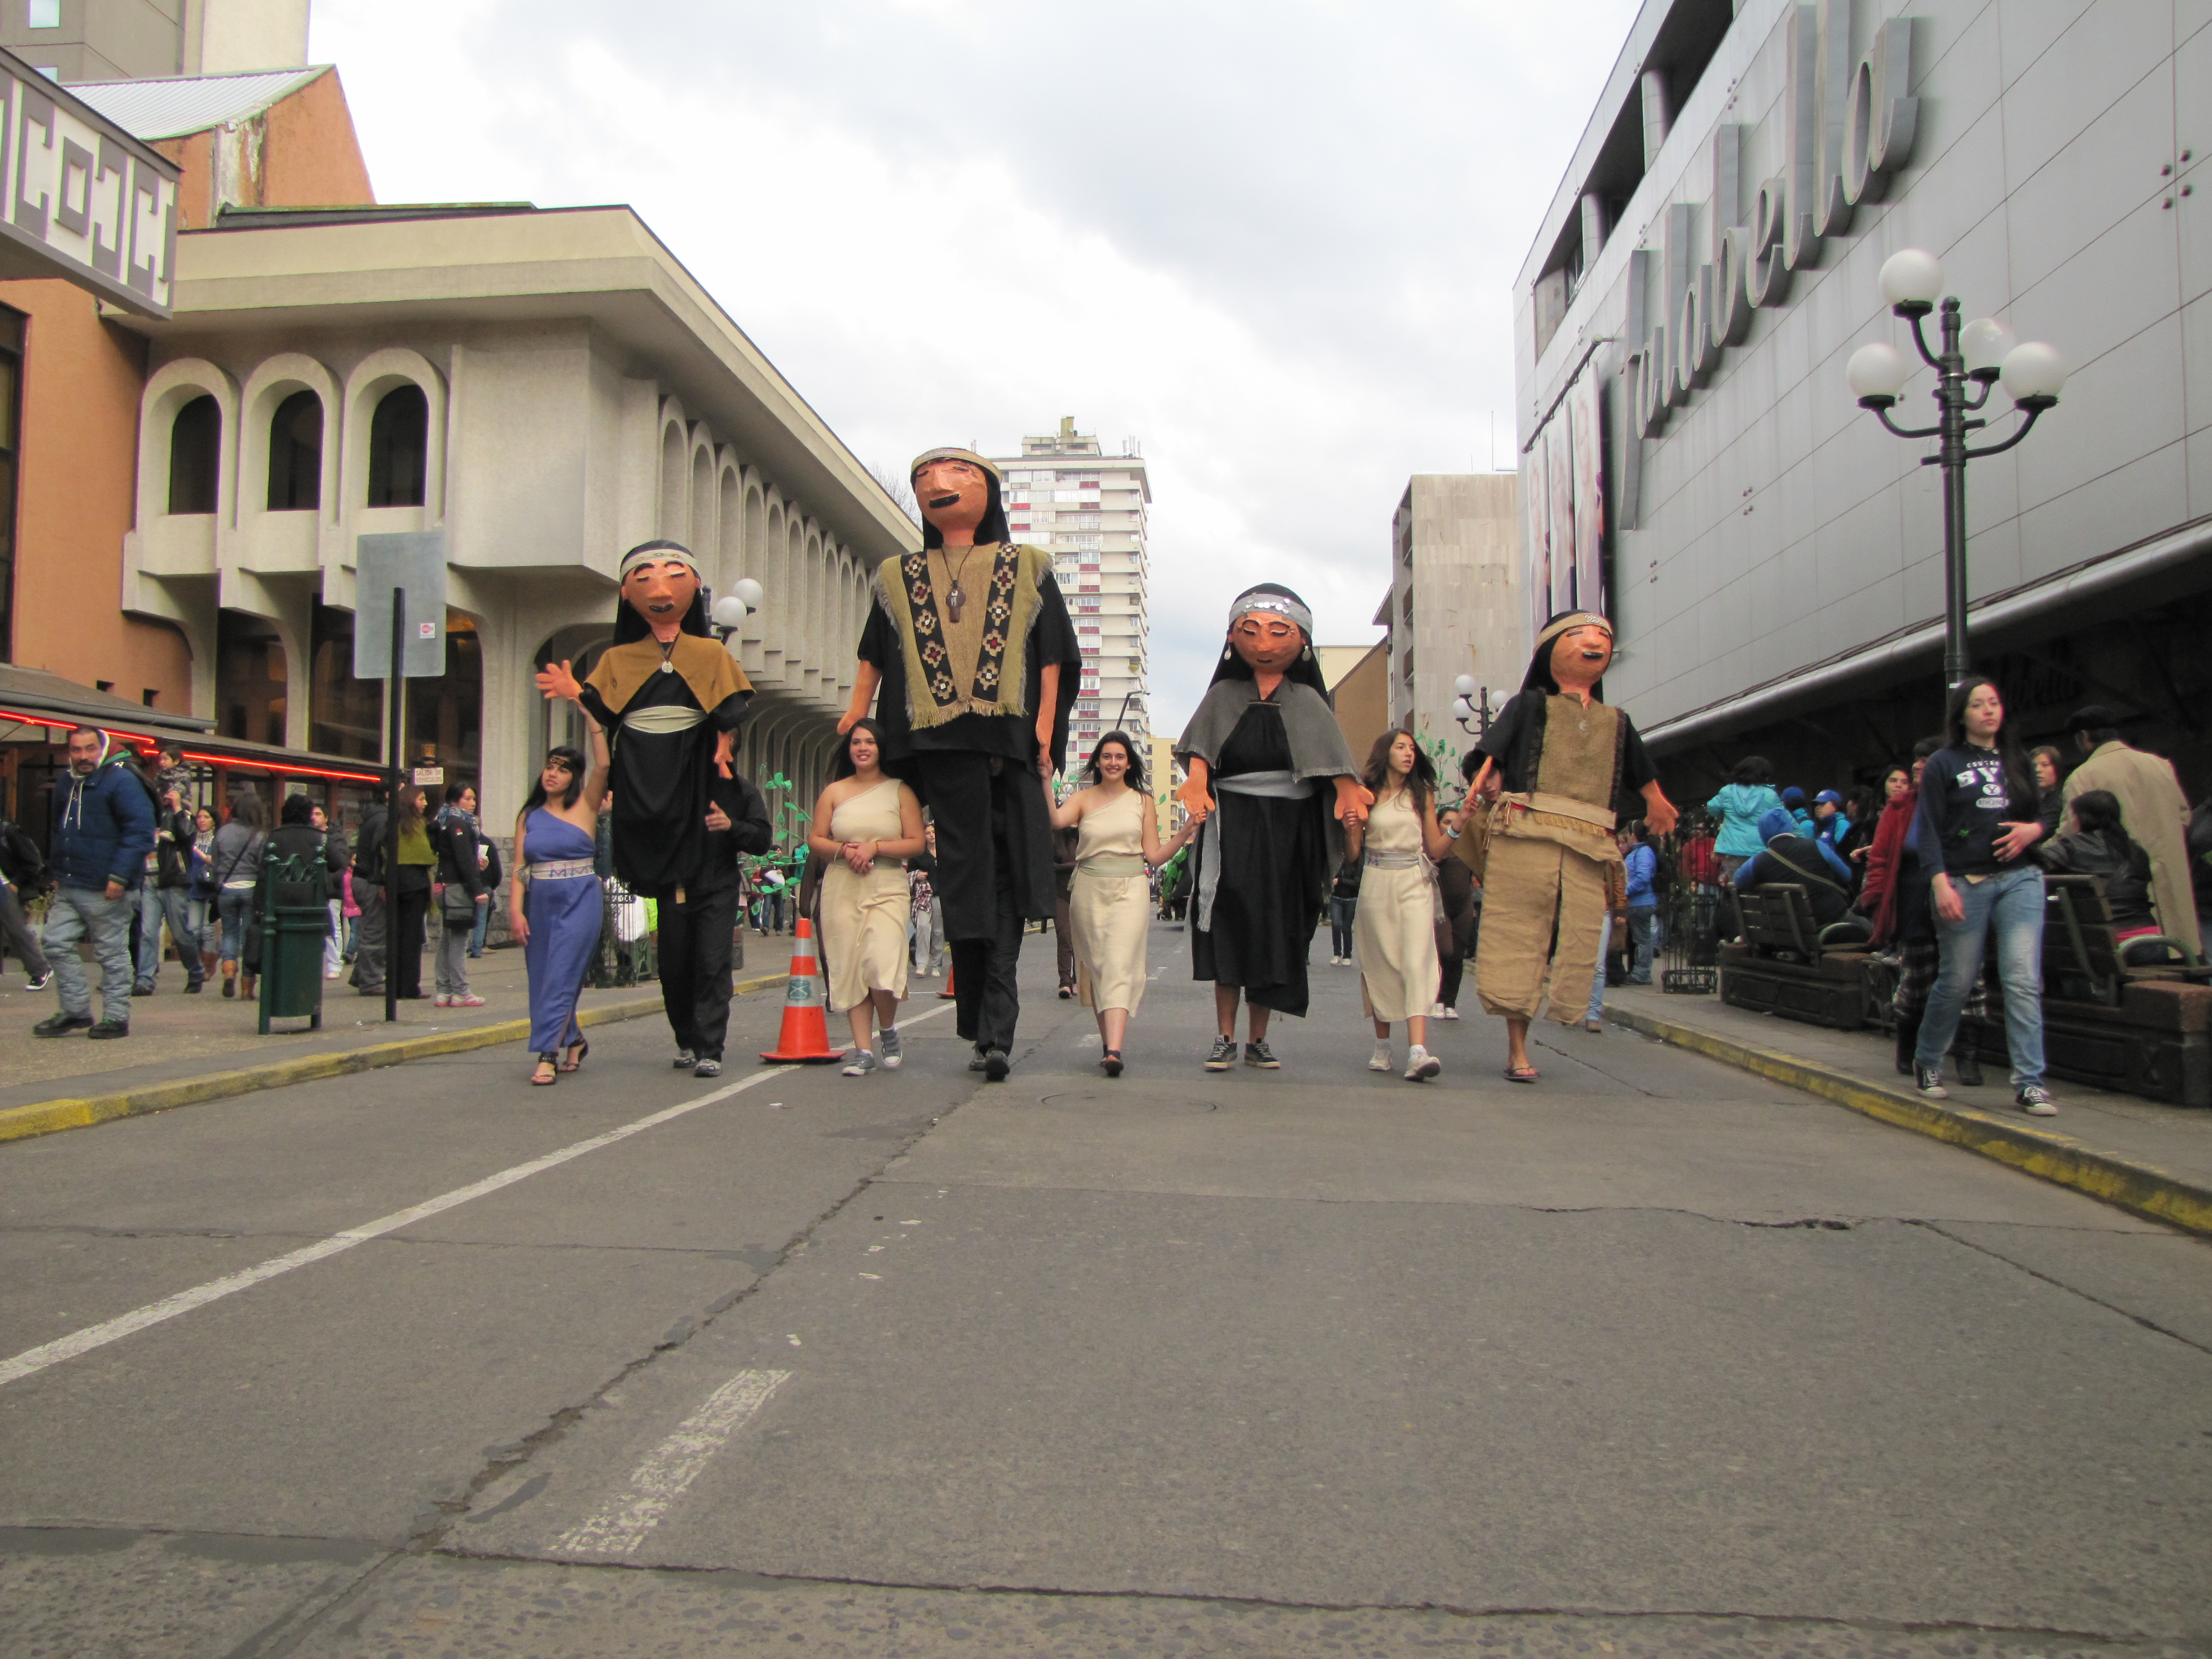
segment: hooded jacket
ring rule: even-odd
[[[155,846],[155,814],[143,784],[127,763],[127,751],[118,750],[105,736],[100,761],[88,776],[70,771],[54,793],[50,871],[60,885],[99,892],[111,879],[133,890],[141,885],[147,859]]]
[[[1723,787],[1706,805],[1706,810],[1720,824],[1715,851],[1719,856],[1749,857],[1762,850],[1765,842],[1757,828],[1765,813],[1782,808],[1779,796],[1771,785],[1752,785],[1732,783]]]

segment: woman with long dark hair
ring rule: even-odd
[[[509,892],[510,929],[525,948],[532,1022],[531,1047],[538,1058],[531,1084],[544,1087],[579,1068],[590,1050],[574,1014],[598,944],[603,920],[603,887],[595,866],[598,819],[606,788],[610,752],[603,729],[587,720],[592,757],[588,772],[583,754],[565,744],[550,749],[515,824],[518,868]]]
[[[1930,872],[1928,893],[1939,948],[1939,966],[1913,1056],[1915,1085],[1927,1098],[1947,1098],[1940,1067],[1981,969],[1985,945],[1994,937],[2015,1103],[2032,1115],[2057,1114],[2045,1085],[2039,975],[2045,903],[2042,869],[2024,855],[2054,827],[2044,820],[2033,775],[2017,743],[2004,728],[2004,708],[2000,688],[1984,676],[1969,676],[1953,690],[1947,708],[1947,746],[1929,758],[1918,793],[1917,838],[1921,862]]]
[[[907,996],[911,890],[902,860],[922,852],[926,845],[920,800],[911,787],[882,771],[882,730],[872,717],[856,721],[839,747],[830,781],[818,797],[807,846],[813,862],[820,866],[820,923],[831,1009],[847,1012],[854,1046],[842,1074],[855,1077],[902,1064],[902,1044],[896,1025],[898,1005]]]
[[[215,833],[210,857],[216,894],[216,911],[220,925],[219,952],[224,998],[240,994],[240,964],[245,933],[252,912],[265,836],[266,819],[259,796],[250,789],[241,789],[229,799],[228,821]],[[255,989],[251,975],[245,976],[244,991],[249,997]]]
[[[2152,905],[2153,864],[2148,851],[2127,835],[2118,798],[2111,791],[2094,790],[2077,794],[2070,806],[2073,830],[2053,837],[2038,856],[2050,873],[2096,875],[2101,881],[2116,941],[2159,935],[2160,929]]]
[[[1355,954],[1360,969],[1364,1006],[1372,1023],[1376,1042],[1368,1069],[1382,1073],[1395,1069],[1389,1042],[1393,1023],[1405,1023],[1410,1041],[1406,1079],[1424,1082],[1441,1074],[1442,1062],[1425,1048],[1427,1020],[1441,985],[1436,930],[1437,896],[1432,865],[1450,854],[1450,842],[1437,820],[1435,806],[1437,776],[1433,764],[1409,730],[1381,733],[1370,749],[1361,781],[1376,797],[1363,822],[1346,825],[1347,854],[1363,863],[1361,890],[1354,922]]]
[[[398,854],[389,970],[397,979],[397,997],[401,1000],[421,1000],[422,957],[425,944],[425,930],[437,857],[424,819],[428,795],[412,784],[403,787],[398,808]]]
[[[1109,1078],[1121,1075],[1127,1023],[1140,1004],[1146,979],[1146,954],[1151,904],[1148,871],[1167,863],[1197,832],[1204,813],[1194,814],[1166,844],[1158,840],[1156,803],[1144,788],[1144,776],[1133,744],[1125,732],[1115,729],[1099,738],[1085,769],[1091,783],[1052,810],[1054,829],[1078,831],[1068,909],[1079,998],[1096,1015],[1102,1043],[1101,1066]]]

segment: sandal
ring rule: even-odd
[[[1116,1048],[1103,1050],[1099,1064],[1109,1078],[1118,1078],[1123,1071],[1123,1062],[1121,1051]]]
[[[1506,1067],[1503,1073],[1505,1079],[1512,1082],[1533,1085],[1539,1080],[1540,1074],[1535,1066],[1532,1065],[1517,1068],[1510,1066]]]
[[[552,1053],[538,1055],[538,1069],[529,1079],[532,1086],[551,1086],[558,1081],[556,1073],[560,1069]]]
[[[556,1069],[561,1073],[570,1073],[578,1071],[590,1051],[590,1045],[587,1039],[581,1039],[572,1047],[570,1057],[567,1060],[556,1062]]]

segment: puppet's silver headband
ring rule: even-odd
[[[1255,590],[1241,595],[1232,604],[1228,625],[1232,629],[1246,617],[1257,612],[1280,616],[1294,623],[1310,639],[1313,633],[1313,617],[1310,609],[1295,599],[1280,593]]]
[[[618,581],[625,580],[637,568],[648,563],[673,561],[686,566],[695,576],[703,579],[696,557],[690,550],[673,541],[656,540],[642,544],[629,550],[623,557],[618,570]]]

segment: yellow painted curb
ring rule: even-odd
[[[89,1097],[60,1098],[0,1110],[0,1141],[21,1139],[301,1083],[323,1080],[403,1064],[410,1060],[451,1054],[527,1040],[530,1022],[518,1019],[314,1054]],[[578,1024],[589,1027],[659,1013],[663,1006],[658,995],[599,1005],[578,1012]],[[788,974],[778,973],[736,981],[732,994],[741,995],[786,982]]]
[[[1969,1108],[1941,1105],[1781,1053],[1730,1039],[1637,1011],[1607,1006],[1605,1012],[1615,1024],[1833,1102],[1871,1117],[1973,1152],[2049,1182],[2073,1188],[2141,1216],[2212,1237],[2212,1190],[2164,1170],[2094,1148],[2066,1135],[2002,1119]]]

